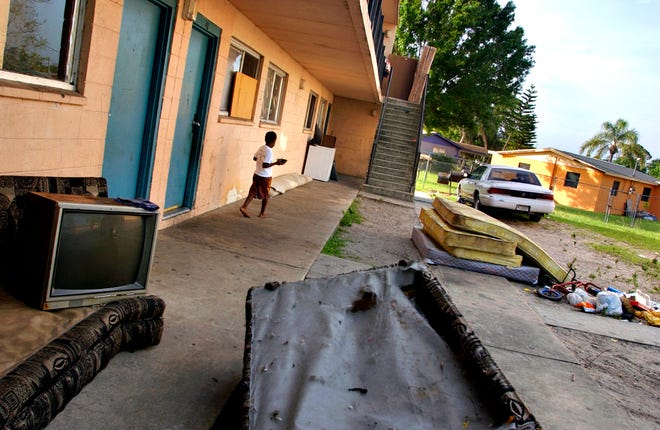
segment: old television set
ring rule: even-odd
[[[125,296],[146,294],[157,234],[158,212],[121,204],[112,199],[86,196],[44,193],[27,193],[22,204],[23,216],[18,228],[18,234],[22,277],[15,287],[18,294],[29,304],[39,309],[46,310],[84,306],[109,302]]]

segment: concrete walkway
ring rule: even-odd
[[[241,201],[228,205],[160,232],[150,284],[151,293],[158,295],[167,303],[164,334],[160,345],[133,353],[119,353],[108,365],[52,422],[48,429],[210,429],[241,376],[245,328],[245,299],[248,288],[272,281],[294,281],[367,268],[349,261],[319,255],[323,246],[358,193],[362,180],[340,176],[339,181],[322,182],[314,181],[270,200],[268,219],[244,218],[238,211]],[[434,266],[434,271],[520,395],[545,428],[578,429],[610,428],[611,422],[630,422],[581,369],[572,355],[551,332],[537,311],[520,299],[520,289],[501,278]],[[259,202],[253,202],[251,209],[256,214]]]

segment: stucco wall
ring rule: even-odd
[[[161,222],[161,228],[215,208],[244,198],[250,185],[254,166],[252,155],[263,142],[265,133],[272,129],[279,135],[275,155],[289,159],[288,164],[276,168],[276,175],[292,172],[301,173],[308,140],[312,137],[312,133],[303,129],[310,89],[333,105],[332,113],[341,113],[341,108],[334,104],[334,95],[228,2],[201,0],[196,10],[222,29],[206,131],[203,147],[195,205],[189,213]],[[121,26],[122,4],[109,0],[99,0],[87,10],[88,19],[87,48],[83,53],[79,94],[6,81],[0,82],[0,174],[64,176],[100,176],[102,172],[105,139],[115,62]],[[177,13],[167,71],[154,158],[154,167],[149,198],[162,207],[165,198],[172,145],[188,46],[193,24]],[[232,35],[262,56],[261,71],[253,120],[239,120],[220,116],[219,109]],[[281,125],[262,124],[259,119],[263,101],[263,87],[270,62],[288,74]],[[348,116],[334,127],[340,133],[352,123]]]
[[[289,159],[286,165],[274,168],[276,176],[287,173],[301,173],[307,142],[313,135],[303,128],[310,89],[331,103],[334,96],[300,65],[241,14],[229,2],[200,1],[197,11],[222,29],[206,132],[203,147],[198,186],[194,209],[187,214],[163,222],[165,226],[175,223],[223,205],[243,199],[247,194],[254,169],[253,154],[264,141],[264,134],[271,129],[279,135],[274,151],[277,156]],[[262,56],[261,71],[257,94],[257,99],[252,120],[242,120],[220,115],[220,105],[232,36]],[[178,17],[175,37],[180,43],[173,43],[172,51],[179,53],[177,65],[173,60],[169,66],[166,97],[171,98],[167,114],[164,109],[162,120],[166,134],[159,137],[154,178],[152,186],[152,201],[164,201],[174,129],[172,118],[176,118],[185,56],[193,24]],[[263,87],[270,62],[288,74],[283,113],[280,125],[262,124],[259,119],[263,101]]]
[[[371,152],[380,114],[380,107],[376,104],[358,101],[341,97],[335,97],[334,112],[327,133],[336,137],[336,149],[335,166],[338,173],[364,178],[367,176]]]
[[[600,171],[571,160],[547,152],[538,152],[523,155],[492,153],[492,164],[500,164],[518,167],[519,163],[526,163],[530,165],[530,170],[537,174],[545,187],[552,188],[555,196],[555,201],[559,204],[585,210],[604,213],[610,204],[610,213],[620,215],[624,213],[626,201],[631,197],[635,201],[645,187],[653,188],[649,202],[641,202],[638,208],[648,210],[655,214],[660,214],[660,187],[654,187],[648,184],[625,178],[607,175]],[[564,185],[568,171],[580,174],[578,187],[574,188]],[[619,187],[615,196],[610,200],[610,194],[614,181],[619,181]],[[628,192],[630,187],[634,187],[636,193],[629,197]]]
[[[86,21],[94,30],[86,34],[81,71],[81,94],[52,89],[46,90],[40,87],[8,81],[0,82],[0,174],[59,176],[99,176],[101,172],[115,58],[118,44],[122,8],[119,3],[108,1],[98,1],[94,8],[88,7]]]

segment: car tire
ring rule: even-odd
[[[479,196],[477,192],[475,192],[474,195],[473,205],[474,209],[481,210],[482,210],[480,201]]]
[[[536,213],[533,213],[529,214],[529,219],[534,222],[539,222],[543,216],[543,214]]]
[[[461,195],[461,192],[460,185],[457,189],[457,202],[462,204],[466,202],[465,201]]]

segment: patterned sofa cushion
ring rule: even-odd
[[[28,192],[43,192],[65,194],[88,195],[103,197],[108,197],[107,180],[102,177],[53,177],[31,176],[0,176],[0,246],[3,240],[11,240],[14,236],[22,215],[22,207],[21,202],[24,195]]]

